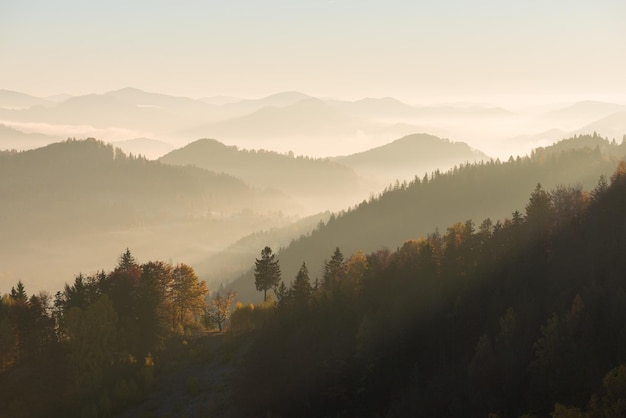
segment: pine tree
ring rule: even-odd
[[[596,200],[608,190],[608,183],[606,177],[603,175],[601,175],[596,186],[592,192],[591,193],[592,199]]]
[[[256,259],[255,264],[255,284],[257,291],[264,291],[264,301],[267,301],[267,290],[276,288],[280,282],[281,274],[279,263],[269,246],[266,246],[261,252],[261,259]]]
[[[298,306],[299,305],[306,305],[308,302],[311,295],[312,291],[310,280],[306,263],[303,262],[302,266],[298,272],[294,282],[290,293],[294,303]]]
[[[341,281],[345,273],[344,255],[337,246],[329,262],[325,263],[323,276],[324,280],[324,287],[328,288],[334,283]]]
[[[16,287],[12,287],[10,295],[12,299],[16,302],[21,303],[27,303],[28,299],[28,297],[25,291],[23,283],[22,284],[21,280],[17,283]]]
[[[545,191],[540,184],[538,184],[530,197],[529,202],[526,206],[526,221],[529,223],[530,227],[536,231],[541,231],[545,234],[552,224],[554,215],[554,209],[552,200],[550,194]]]
[[[118,262],[118,268],[122,270],[125,270],[136,264],[135,258],[132,255],[129,249],[127,248],[125,252],[119,257]]]

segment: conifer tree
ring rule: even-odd
[[[306,305],[308,302],[312,292],[308,270],[305,262],[303,262],[292,286],[291,294],[293,301],[296,305]]]
[[[324,286],[327,287],[333,283],[341,280],[345,272],[344,255],[337,246],[329,262],[325,263],[324,270]]]
[[[23,283],[22,284],[21,280],[17,282],[17,287],[12,287],[10,295],[12,299],[16,302],[21,303],[26,303],[28,300],[27,294],[26,294]]]
[[[118,264],[118,268],[122,270],[125,270],[136,264],[135,258],[132,255],[129,249],[127,248],[125,252],[119,257]]]
[[[261,259],[256,259],[255,264],[255,284],[257,291],[264,291],[264,301],[267,301],[267,290],[276,288],[280,282],[281,274],[279,263],[269,246],[266,246],[261,252]]]

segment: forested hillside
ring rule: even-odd
[[[234,146],[227,146],[214,139],[202,139],[169,153],[160,159],[162,163],[181,165],[192,165],[216,172],[225,173],[235,176],[258,188],[279,190],[297,198],[301,205],[300,212],[311,214],[331,208],[339,209],[368,194],[365,185],[352,169],[329,160],[281,154],[273,151],[240,149]]]
[[[0,266],[0,284],[7,285],[19,278],[29,285],[50,290],[59,286],[79,268],[91,272],[99,268],[124,245],[132,246],[139,255],[154,255],[190,262],[225,247],[240,237],[258,230],[260,224],[267,228],[284,225],[290,221],[279,216],[278,211],[290,208],[291,201],[279,193],[260,193],[236,178],[193,167],[176,167],[130,155],[94,139],[71,140],[24,152],[0,152],[0,228],[3,238],[0,249],[3,253],[3,262]],[[34,257],[40,261],[34,264],[28,260]]]
[[[558,187],[551,191],[537,185],[525,204],[501,222],[480,218],[450,224],[445,228],[407,241],[396,250],[379,249],[368,254],[329,250],[323,278],[317,284],[303,264],[298,274],[284,274],[276,308],[269,312],[241,307],[232,314],[233,330],[255,329],[255,341],[249,349],[237,397],[241,416],[461,417],[614,417],[626,415],[626,355],[623,349],[626,339],[626,257],[626,164],[621,162],[609,182],[602,176],[590,193],[575,187]]]
[[[81,141],[70,140],[30,151],[15,153],[7,152],[0,154],[0,195],[7,197],[1,201],[3,217],[2,227],[6,234],[12,232],[22,236],[25,229],[38,231],[45,234],[61,230],[65,233],[127,226],[138,223],[149,223],[173,217],[182,218],[194,212],[204,214],[209,210],[236,210],[254,205],[254,196],[252,190],[240,180],[224,174],[217,174],[194,168],[173,167],[129,156],[111,146],[92,139]]]
[[[229,319],[229,308],[238,295],[229,290],[211,293],[187,264],[156,261],[139,264],[127,249],[112,271],[80,275],[55,294],[31,291],[18,281],[0,300],[0,388],[8,400],[0,411],[2,417],[66,416],[70,417],[127,415],[192,416],[404,417],[409,416],[466,417],[616,417],[625,415],[626,353],[626,279],[626,162],[612,162],[597,149],[569,150],[552,154],[541,148],[529,158],[471,165],[396,187],[334,219],[288,248],[310,241],[325,249],[319,276],[305,256],[319,247],[304,247],[295,273],[285,268],[284,251],[274,258],[269,248],[264,249],[249,283],[270,290],[278,278],[274,299],[258,305],[237,304]],[[367,208],[377,208],[359,221],[371,226],[376,219],[389,229],[388,209],[402,207],[417,189],[431,200],[477,186],[494,176],[506,185],[529,173],[543,177],[506,216],[490,218],[467,210],[445,226],[416,233],[421,211],[409,205],[404,223],[406,238],[392,250],[383,247],[349,250],[336,244],[315,241],[316,237]],[[588,175],[612,163],[610,180],[600,175],[590,188],[558,181],[572,178],[571,167]],[[498,202],[490,197],[504,193],[504,187],[486,195],[476,213]],[[548,189],[544,180],[557,183]],[[263,268],[266,257],[271,269]]]
[[[463,165],[445,173],[437,171],[423,177],[417,177],[410,183],[397,183],[386,190],[378,197],[364,201],[352,209],[331,217],[329,221],[306,237],[297,240],[278,254],[285,277],[294,277],[302,262],[306,261],[312,277],[321,277],[323,263],[329,256],[329,250],[338,246],[349,254],[361,250],[367,253],[385,247],[394,250],[407,240],[424,235],[438,228],[442,229],[460,220],[489,218],[493,220],[505,218],[518,208],[523,207],[529,193],[539,182],[548,190],[558,185],[580,187],[587,189],[593,187],[601,175],[610,176],[616,164],[618,155],[626,156],[626,144],[613,145],[604,139],[587,136],[568,139],[558,143],[552,147],[538,149],[529,157],[510,159],[506,162],[494,161]],[[259,295],[254,289],[251,271],[232,284],[243,301],[259,300]],[[592,148],[585,147],[588,142],[594,144]]]

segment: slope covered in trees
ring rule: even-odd
[[[227,146],[214,139],[202,139],[169,153],[160,159],[163,163],[181,165],[191,165],[235,176],[258,188],[281,190],[297,198],[301,205],[301,210],[309,214],[333,208],[338,209],[347,205],[366,194],[363,182],[350,168],[325,159],[315,159],[306,157],[281,154],[276,152],[260,150],[246,150],[231,146]]]
[[[506,162],[492,161],[458,167],[446,173],[436,172],[422,178],[416,177],[411,183],[391,186],[377,198],[364,201],[353,209],[335,216],[309,236],[297,240],[278,254],[285,277],[294,277],[302,262],[306,262],[312,277],[321,277],[321,269],[329,248],[339,247],[349,254],[359,250],[367,252],[374,251],[382,247],[393,249],[401,246],[404,241],[418,237],[440,228],[444,228],[460,219],[501,219],[510,215],[512,211],[523,206],[529,192],[540,182],[548,189],[561,185],[592,188],[601,175],[609,176],[617,161],[616,155],[626,155],[625,145],[612,145],[603,139],[609,152],[601,152],[599,148],[576,148],[562,152],[552,152],[550,147],[536,150],[531,157],[512,159]],[[252,273],[248,272],[233,284],[242,300],[258,300],[258,295],[252,286]],[[554,147],[565,147],[568,142],[580,142],[581,138],[564,140]]]
[[[290,285],[281,285],[277,307],[259,325],[245,363],[247,373],[241,377],[238,403],[241,416],[330,416],[545,417],[590,417],[623,416],[625,412],[626,355],[623,350],[626,327],[625,294],[626,208],[626,164],[621,162],[609,183],[602,177],[590,194],[575,187],[558,187],[550,191],[537,184],[523,208],[502,222],[489,219],[451,223],[444,231],[406,242],[394,252],[382,248],[365,256],[360,252],[344,257],[338,248],[333,253],[318,286],[312,286],[305,267],[289,277]],[[241,308],[233,314],[233,327],[252,313]]]
[[[186,352],[195,363],[186,363],[171,386],[157,390],[174,392],[184,385],[188,393],[221,393],[236,375],[234,399],[219,405],[237,409],[240,416],[350,416],[590,417],[624,416],[626,373],[626,292],[626,259],[626,163],[621,161],[608,182],[603,176],[585,191],[579,186],[544,187],[535,183],[525,201],[501,220],[463,216],[441,228],[407,238],[396,250],[348,251],[334,245],[327,246],[320,274],[313,274],[310,263],[301,257],[295,273],[286,273],[281,259],[264,250],[275,271],[280,278],[275,301],[255,306],[238,305],[231,318],[229,341],[211,354],[188,338],[204,319],[215,321],[220,330],[227,325],[227,308],[234,295],[229,291],[213,295],[214,310],[207,309],[205,287],[188,265],[159,262],[138,263],[127,249],[113,271],[79,276],[53,297],[44,292],[30,295],[20,281],[0,301],[0,390],[6,397],[0,416],[108,416],[120,414],[155,390],[155,375],[180,366],[180,354]],[[534,158],[554,163],[567,156],[580,167],[583,158],[604,162],[598,151],[569,151],[552,156],[539,151],[530,158],[492,167],[531,166]],[[221,383],[200,383],[196,370],[216,361],[238,368],[238,374],[220,375]],[[184,409],[185,415],[227,413],[205,404],[196,410]],[[394,189],[369,204],[407,193],[413,185]],[[424,185],[454,178],[454,172],[414,183]],[[418,218],[405,219],[406,229],[418,222]],[[157,407],[142,414],[160,415]],[[169,414],[183,416],[181,406]],[[486,164],[460,169],[478,170]],[[258,272],[264,272],[261,255]]]
[[[207,243],[221,249],[237,238],[257,230],[260,223],[267,227],[283,225],[287,222],[274,214],[290,205],[289,201],[279,194],[259,193],[237,178],[192,167],[176,167],[132,156],[94,139],[70,140],[29,151],[0,153],[0,223],[2,238],[0,244],[5,260],[0,269],[0,284],[7,284],[22,277],[29,286],[51,289],[60,285],[76,268],[91,271],[100,267],[121,245],[132,245],[140,255],[146,253],[189,260],[193,254],[207,256]],[[28,262],[33,257],[39,259],[40,263]]]
[[[217,210],[234,210],[253,205],[253,192],[241,181],[233,177],[192,168],[173,167],[129,156],[111,146],[92,139],[81,141],[70,140],[34,150],[17,153],[5,153],[0,156],[0,193],[8,198],[2,200],[2,211],[11,223],[1,225],[5,231],[18,224],[44,229],[45,225],[59,227],[65,231],[69,228],[97,228],[105,226],[126,225],[139,221],[148,222],[170,216],[184,216],[195,208],[198,212],[213,208]],[[29,214],[28,222],[21,222],[20,215]]]

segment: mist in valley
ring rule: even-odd
[[[177,4],[82,4],[69,0],[54,4],[29,0],[0,6],[0,173],[0,417],[275,416],[619,416],[623,411],[626,359],[619,349],[624,344],[624,226],[626,175],[626,59],[623,50],[625,6],[612,1],[543,4],[446,1],[440,4],[353,1]]]
[[[511,111],[502,106],[466,103],[410,105],[393,98],[369,98],[353,101],[322,99],[291,91],[253,100],[232,99],[224,104],[210,104],[197,100],[127,88],[98,95],[68,97],[56,102],[15,92],[1,91],[2,139],[5,150],[26,151],[69,139],[94,137],[147,164],[190,165],[217,173],[226,173],[244,182],[250,195],[228,208],[214,207],[196,196],[176,196],[185,201],[178,214],[158,219],[143,219],[156,209],[141,201],[131,214],[124,211],[99,214],[84,207],[80,216],[89,226],[83,229],[69,225],[78,218],[52,201],[62,201],[69,186],[61,179],[30,209],[10,207],[21,203],[5,199],[6,214],[18,212],[41,220],[36,227],[30,220],[4,216],[17,238],[3,243],[6,260],[1,270],[2,284],[7,288],[18,280],[52,292],[79,272],[94,272],[106,268],[114,255],[124,248],[132,248],[138,256],[177,260],[204,266],[202,270],[213,286],[236,279],[232,274],[219,277],[218,271],[242,271],[234,267],[210,269],[205,262],[245,236],[289,225],[305,217],[328,211],[344,211],[380,193],[388,186],[464,164],[528,155],[534,148],[546,146],[573,135],[608,132],[621,144],[620,132],[626,132],[625,104],[595,101],[527,105]],[[126,197],[116,195],[114,181],[105,187],[103,205]],[[86,165],[72,172],[88,182],[92,170]],[[4,185],[7,197],[22,187],[18,181]],[[285,247],[311,227],[275,244]],[[34,166],[33,170],[60,170],[68,166],[52,164],[48,167]],[[6,171],[6,176],[28,181],[24,173]],[[254,257],[236,261],[252,267]],[[36,253],[39,264],[25,261]],[[25,162],[31,154],[22,152]]]

